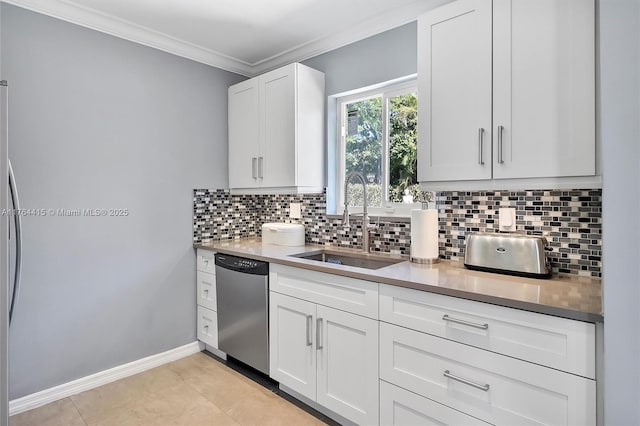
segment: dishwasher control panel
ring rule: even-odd
[[[240,272],[256,275],[268,275],[268,263],[251,259],[243,258],[235,256],[216,253],[215,258],[215,264],[218,266]]]

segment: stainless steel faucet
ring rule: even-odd
[[[343,227],[347,228],[350,226],[348,206],[348,183],[354,176],[363,184],[363,222],[362,226],[363,240],[363,250],[366,254],[370,252],[369,239],[369,227],[370,229],[369,219],[367,211],[367,190],[365,177],[360,172],[351,172],[345,177],[344,192],[344,202],[343,223]]]

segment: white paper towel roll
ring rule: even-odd
[[[411,210],[411,258],[419,261],[424,260],[431,261],[439,258],[438,241],[438,211],[435,209],[417,210]]]

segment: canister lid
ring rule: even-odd
[[[262,230],[265,231],[265,230],[282,233],[291,233],[304,232],[304,227],[302,224],[280,223],[266,223],[262,225]]]

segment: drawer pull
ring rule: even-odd
[[[481,324],[468,321],[451,317],[446,314],[442,316],[442,320],[456,323],[480,329],[486,330],[490,327],[487,323]]]
[[[456,376],[451,374],[449,370],[445,370],[443,374],[443,376],[467,385],[471,386],[475,388],[486,392],[490,389],[490,385],[488,384],[482,385],[466,379]]]

